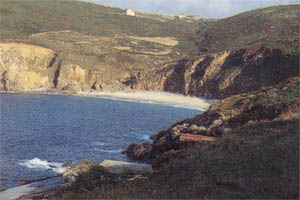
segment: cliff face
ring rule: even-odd
[[[236,51],[230,51],[204,55],[199,56],[197,60],[191,61],[183,60],[161,66],[152,70],[143,72],[138,75],[138,81],[137,88],[149,90],[160,90],[194,96],[213,98],[224,98],[233,95],[257,90],[265,86],[270,86],[292,77],[298,76],[299,68],[299,55],[293,54],[287,54],[278,49],[263,48],[253,48],[243,49]]]
[[[6,44],[0,44],[0,89],[10,91],[45,91],[54,86],[53,81],[55,77],[56,66],[55,65],[57,54],[52,50],[36,46],[28,45],[24,44],[8,43]]]
[[[224,98],[232,95],[254,91],[263,87],[274,85],[291,77],[295,77],[299,75],[299,56],[295,54],[287,54],[278,49],[258,48],[252,48],[202,55],[193,61],[187,60],[174,61],[133,74],[120,72],[110,68],[89,69],[84,66],[70,62],[66,62],[53,50],[37,46],[17,43],[2,43],[0,46],[0,72],[1,78],[0,89],[8,91],[45,91],[53,89],[72,91],[97,90],[107,90],[111,91],[129,89],[164,91],[199,97],[216,98]]]
[[[64,63],[56,52],[50,49],[38,46],[19,43],[0,43],[0,90],[7,91],[16,91],[20,92],[33,91],[47,91],[55,89],[63,90],[76,91],[89,90],[95,82],[95,76],[91,75],[91,73],[77,65],[70,63]]]
[[[175,124],[168,129],[161,131],[152,137],[154,143],[150,144],[131,144],[125,152],[129,158],[136,160],[154,160],[159,162],[168,160],[181,154],[181,151],[192,145],[199,143],[200,145],[204,142],[211,141],[219,142],[224,145],[225,141],[233,144],[238,143],[237,146],[244,144],[258,145],[263,143],[266,138],[273,137],[273,139],[296,134],[299,124],[299,113],[297,108],[299,108],[299,85],[300,81],[299,77],[293,77],[276,85],[252,92],[243,94],[234,95],[223,100],[213,105],[204,113],[193,118],[182,121]]]

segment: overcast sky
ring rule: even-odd
[[[241,12],[254,9],[273,5],[286,4],[299,4],[300,0],[83,0],[109,6],[119,7],[124,8],[130,8],[137,11],[156,13],[163,14],[177,14],[181,13],[188,14],[193,14],[197,15],[201,17],[210,18],[222,18],[234,15]]]

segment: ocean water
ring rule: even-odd
[[[0,94],[0,103],[1,107],[0,118],[0,190],[7,189],[18,185],[25,180],[32,180],[54,175],[63,171],[62,164],[68,162],[78,162],[84,159],[88,159],[94,162],[100,162],[106,159],[125,161],[128,159],[120,153],[130,144],[134,142],[139,143],[150,141],[149,136],[167,128],[175,122],[191,117],[201,113],[202,111],[171,106],[156,104],[125,101],[114,99],[91,97],[60,95],[38,94]]]

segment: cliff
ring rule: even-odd
[[[282,137],[296,133],[293,129],[297,130],[298,126],[299,114],[298,109],[300,105],[299,98],[299,89],[300,77],[293,77],[274,86],[267,87],[248,93],[233,95],[211,106],[206,112],[191,119],[184,120],[175,124],[168,129],[160,132],[153,136],[153,144],[131,144],[125,152],[130,158],[135,160],[154,161],[155,165],[181,155],[183,150],[187,149],[187,147],[198,143],[215,141],[223,144],[226,139],[228,142],[248,144],[253,144],[260,145],[266,138],[273,137]],[[198,136],[206,136],[204,137],[196,137]],[[287,127],[291,128],[285,129]]]
[[[234,51],[227,51],[216,53],[200,55],[197,59],[191,61],[187,60],[183,60],[163,65],[157,68],[143,72],[138,74],[137,88],[148,90],[160,90],[169,92],[180,93],[186,95],[211,98],[224,98],[232,95],[254,91],[267,86],[271,86],[292,77],[299,76],[299,55],[286,53],[279,49],[271,49],[264,47],[256,48],[252,48],[242,49]]]
[[[50,49],[30,45],[13,43],[3,44],[3,42],[0,46],[0,90],[13,91],[44,91],[54,87],[55,73],[57,69],[56,63],[57,53]]]
[[[80,91],[91,87],[87,79],[88,73],[78,65],[70,64],[65,64],[60,58],[58,53],[50,49],[38,46],[19,43],[0,43],[0,90],[9,91],[27,92],[28,91],[49,91],[55,89],[65,90],[66,89],[73,91]]]

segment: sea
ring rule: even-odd
[[[161,130],[166,129],[176,122],[202,113],[201,109],[191,108],[176,105],[126,99],[111,98],[107,96],[96,97],[68,95],[38,94],[22,94],[0,93],[0,104],[1,108],[0,119],[0,191],[17,186],[22,182],[50,177],[63,172],[65,169],[62,165],[69,162],[76,163],[84,159],[99,163],[106,159],[121,161],[129,161],[121,152],[131,143],[138,143],[151,142],[149,137]]]

